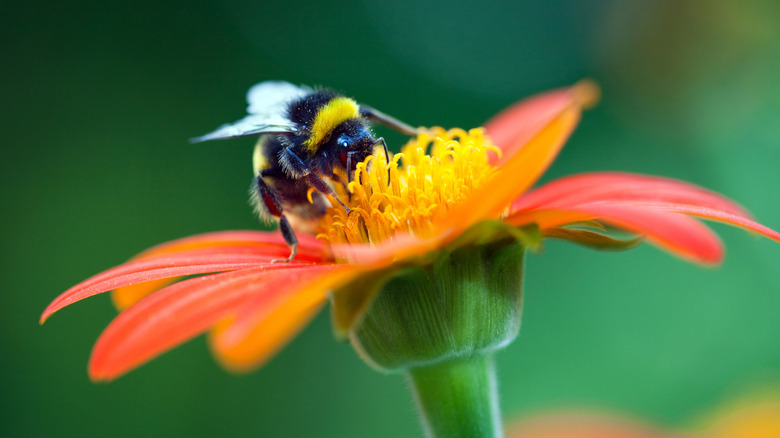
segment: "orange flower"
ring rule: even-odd
[[[573,412],[542,415],[519,422],[511,423],[506,429],[505,434],[506,438],[671,438],[684,436],[662,432],[649,426],[628,418],[596,413]]]
[[[611,414],[582,411],[557,412],[534,416],[510,423],[506,428],[506,438],[739,438],[780,438],[780,399],[775,392],[733,401],[717,411],[706,415],[706,423],[693,428],[673,430],[633,418]]]
[[[93,380],[112,380],[173,347],[210,329],[210,343],[218,360],[230,370],[249,370],[264,363],[308,322],[332,295],[348,289],[352,294],[336,315],[336,328],[349,332],[373,298],[374,288],[349,287],[370,277],[377,281],[402,266],[428,264],[441,249],[486,242],[515,233],[515,229],[538,230],[541,236],[563,238],[599,247],[622,247],[634,242],[616,240],[601,232],[607,224],[641,236],[662,248],[693,261],[709,264],[720,262],[724,251],[715,233],[691,216],[730,223],[780,241],[779,234],[753,221],[743,208],[722,196],[689,184],[664,178],[618,173],[583,174],[557,180],[530,192],[530,188],[547,169],[579,121],[582,109],[595,102],[599,90],[587,82],[522,101],[488,122],[484,131],[428,129],[387,162],[381,153],[360,164],[349,188],[335,187],[341,199],[349,199],[350,214],[342,208],[331,208],[321,222],[318,238],[299,235],[300,245],[294,263],[272,265],[271,260],[287,257],[289,249],[277,232],[231,231],[199,235],[159,245],[114,268],[78,284],[54,300],[42,314],[41,323],[59,309],[87,297],[115,289],[114,301],[123,310],[96,342],[88,370]],[[175,283],[180,277],[207,274]]]
[[[752,395],[730,403],[722,408],[716,414],[710,424],[706,429],[708,438],[775,438],[780,436],[780,393],[776,390],[768,389],[765,393]]]

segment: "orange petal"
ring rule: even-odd
[[[562,113],[572,108],[585,108],[593,106],[598,100],[600,92],[597,85],[591,81],[581,81],[574,86],[541,94],[522,101],[508,108],[497,115],[485,124],[486,133],[496,145],[502,149],[502,159],[493,156],[493,164],[501,166],[513,156],[527,143]]]
[[[513,155],[508,157],[492,179],[474,191],[467,201],[454,207],[440,226],[447,228],[453,227],[462,230],[484,219],[497,218],[510,204],[514,200],[529,188],[540,177],[553,161],[579,121],[581,108],[577,106],[570,106],[563,109]]]
[[[245,246],[254,248],[267,254],[273,259],[286,258],[289,254],[289,248],[279,233],[251,231],[224,231],[191,236],[158,245],[135,256],[132,260],[195,249],[229,246]],[[119,288],[113,291],[111,295],[115,307],[121,311],[134,304],[146,296],[182,278],[181,276],[136,284]],[[299,247],[296,260],[301,261],[322,262],[326,261],[326,257],[323,244],[311,236],[301,235],[299,239]]]
[[[226,368],[243,373],[261,366],[301,330],[319,310],[328,297],[327,293],[358,275],[363,270],[347,265],[333,265],[314,268],[271,281],[264,286],[268,293],[257,294],[239,310],[238,314],[218,324],[211,333],[210,343],[217,358]]]
[[[593,215],[584,212],[561,210],[544,209],[540,210],[534,210],[517,212],[503,219],[509,223],[516,226],[521,226],[531,224],[536,224],[542,230],[574,223],[594,220]]]
[[[677,255],[689,260],[705,264],[717,264],[723,259],[723,248],[719,238],[707,227],[694,219],[680,214],[626,206],[592,203],[570,208],[570,210],[553,211],[537,210],[525,212],[505,218],[507,222],[517,225],[526,224],[534,221],[534,216],[538,217],[545,227],[562,225],[568,222],[577,222],[585,220],[599,220],[638,234],[643,234],[651,242]]]
[[[150,281],[204,273],[235,270],[271,264],[273,257],[258,251],[255,248],[240,246],[236,247],[202,248],[172,253],[164,253],[131,261],[96,275],[69,289],[54,300],[44,311],[41,317],[41,322],[45,321],[51,314],[68,305],[91,296],[121,287]]]
[[[754,232],[776,241],[780,243],[780,233],[743,216],[712,208],[686,205],[654,202],[629,202],[620,204],[632,208],[636,208],[685,214],[724,223]]]
[[[316,267],[309,265],[288,265],[271,270],[263,268],[248,269],[194,278],[177,283],[145,298],[119,315],[106,329],[98,340],[93,350],[89,365],[89,375],[94,380],[112,380],[177,345],[203,332],[228,315],[233,314],[255,294],[269,292],[264,286],[271,281],[287,278]],[[284,290],[274,289],[272,293],[280,293]]]
[[[654,201],[672,204],[706,207],[750,218],[749,212],[737,203],[719,194],[692,184],[668,178],[618,172],[598,172],[580,174],[561,178],[546,184],[518,198],[510,207],[510,214],[517,211],[538,208],[547,208],[566,207],[591,202],[614,201]]]
[[[157,245],[137,255],[134,259],[157,255],[165,253],[183,251],[200,248],[226,246],[234,246],[241,245],[255,247],[265,247],[268,254],[273,254],[276,258],[289,256],[289,248],[280,233],[276,232],[246,231],[221,231],[219,232],[207,233],[191,236]],[[312,236],[301,234],[298,238],[299,242],[298,255],[306,257],[322,257],[324,250],[324,245]]]
[[[726,223],[752,231],[780,242],[780,233],[754,221],[748,211],[735,202],[719,194],[692,184],[667,178],[614,172],[602,172],[576,175],[562,178],[549,183],[517,199],[510,208],[510,215],[518,216],[514,223],[522,216],[527,216],[527,210],[579,211],[580,207],[592,204],[604,205],[687,214]],[[550,218],[546,218],[538,225],[545,227],[551,224]],[[563,217],[556,213],[558,224]]]
[[[423,258],[437,249],[456,236],[454,227],[447,228],[439,225],[435,230],[437,234],[430,237],[424,238],[408,233],[400,233],[387,240],[375,245],[363,244],[355,244],[333,245],[330,250],[338,260],[344,260],[351,264],[374,269],[380,269],[400,260]]]
[[[111,297],[114,307],[119,311],[123,311],[147,296],[183,278],[182,276],[177,276],[157,280],[153,280],[128,286],[121,287],[116,289],[111,292]]]

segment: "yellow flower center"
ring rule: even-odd
[[[434,126],[408,142],[399,154],[393,154],[388,164],[383,150],[377,150],[363,162],[358,164],[352,181],[345,188],[343,184],[334,184],[338,197],[350,208],[350,214],[335,201],[320,222],[317,237],[331,244],[379,243],[400,232],[426,237],[433,235],[435,224],[448,213],[452,206],[468,198],[473,191],[493,175],[496,168],[488,163],[488,151],[500,152],[484,134],[484,130],[480,128],[465,131],[461,129],[446,130]]]

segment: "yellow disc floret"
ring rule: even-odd
[[[461,129],[432,128],[420,134],[404,146],[401,153],[393,155],[387,164],[384,152],[377,151],[363,162],[358,164],[353,179],[346,188],[340,184],[335,185],[336,195],[350,207],[350,213],[335,202],[320,222],[318,237],[331,244],[356,243],[377,244],[400,232],[411,233],[423,237],[432,235],[436,223],[447,214],[452,206],[468,198],[473,191],[491,177],[495,170],[488,162],[488,151],[500,152],[484,134],[483,128],[473,129],[467,132]]]

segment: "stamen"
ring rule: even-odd
[[[313,192],[316,191],[316,188],[311,186],[307,192],[307,198],[309,202],[313,204],[314,202],[312,195],[313,197]]]
[[[342,208],[329,208],[319,225],[317,237],[331,244],[358,243],[374,244],[390,239],[398,232],[409,232],[424,237],[434,233],[434,223],[445,215],[452,206],[468,198],[471,193],[493,175],[495,168],[489,164],[488,151],[500,154],[500,150],[492,144],[481,129],[473,129],[467,132],[461,129],[446,130],[436,127],[424,131],[404,146],[401,153],[391,155],[389,164],[383,149],[377,149],[374,154],[356,166],[353,180],[345,187],[339,184],[334,188],[337,196],[342,199],[348,199],[349,212]]]

